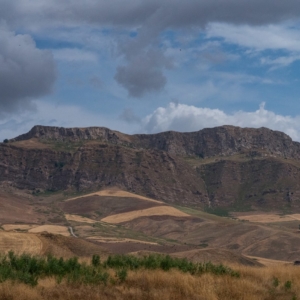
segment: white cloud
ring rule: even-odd
[[[300,141],[300,116],[292,117],[279,115],[265,109],[265,103],[261,104],[258,110],[252,112],[238,111],[232,114],[228,114],[223,111],[218,109],[202,108],[181,104],[170,103],[167,107],[159,107],[151,114],[144,118],[143,123],[143,130],[149,133],[155,133],[163,131],[173,130],[182,132],[197,131],[204,128],[226,125],[232,125],[242,127],[252,127],[256,128],[261,127],[267,127],[274,130],[282,131],[291,136],[293,140]]]
[[[245,47],[254,49],[258,51],[269,50],[285,50],[294,52],[300,52],[300,33],[299,29],[291,28],[287,26],[283,25],[275,25],[257,26],[241,25],[239,26],[221,23],[212,23],[207,26],[207,37],[211,38],[214,37],[219,37],[224,39],[228,43],[236,44]]]
[[[300,53],[299,55],[295,55],[285,56],[278,57],[274,59],[267,58],[263,58],[261,59],[261,63],[267,65],[272,65],[271,71],[272,70],[281,67],[285,67],[293,63],[298,60],[300,60]]]

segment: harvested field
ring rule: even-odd
[[[282,222],[286,222],[296,220],[300,220],[300,214],[295,214],[280,216],[282,215],[272,214],[258,214],[254,215],[237,215],[237,218],[241,220],[246,220],[250,222],[267,223]]]
[[[26,231],[35,227],[37,227],[37,225],[21,224],[5,224],[1,226],[3,227],[2,228],[6,231],[13,231],[15,230]]]
[[[56,235],[49,233],[42,233],[37,235],[41,240],[43,244],[42,254],[51,254],[60,257],[71,257],[75,256],[84,257],[91,256],[94,254],[98,254],[102,256],[106,256],[108,251],[103,247],[92,242],[78,238],[71,237],[67,237],[62,235]]]
[[[0,253],[6,253],[11,250],[19,254],[26,252],[27,253],[36,255],[41,253],[42,246],[42,242],[41,241],[38,237],[33,234],[24,233],[6,232],[2,232],[4,231],[0,232]]]
[[[98,192],[92,193],[85,195],[76,197],[69,199],[65,200],[68,201],[70,201],[81,198],[85,197],[96,196],[94,195],[103,196],[115,197],[128,198],[137,198],[141,200],[149,201],[162,204],[164,202],[138,195],[128,192],[116,189],[106,189],[108,190],[103,190]]]
[[[29,232],[35,233],[46,232],[56,234],[60,234],[64,236],[70,236],[70,234],[67,227],[63,226],[55,225],[40,225],[42,226],[38,226],[29,230]]]
[[[265,266],[275,266],[286,265],[290,265],[293,263],[291,262],[279,260],[276,260],[264,258],[261,257],[251,256],[246,255],[246,257],[248,257],[255,260],[261,264]]]
[[[98,222],[92,219],[76,215],[66,214],[65,215],[66,219],[69,221],[73,221],[77,222],[86,223],[92,224]]]
[[[76,199],[72,201],[63,202],[61,205],[61,209],[66,213],[71,214],[82,215],[86,216],[90,218],[99,220],[107,216],[136,210],[140,210],[158,206],[163,204],[149,201],[141,200],[137,198],[129,197],[118,197],[102,196],[94,195]]]
[[[189,215],[178,210],[172,207],[166,206],[159,206],[157,207],[150,208],[148,209],[138,210],[130,212],[113,215],[107,217],[102,219],[101,221],[109,223],[116,224],[130,221],[140,217],[157,216],[166,216],[185,217],[189,217]]]
[[[191,261],[196,262],[211,262],[217,264],[223,263],[228,264],[228,263],[233,264],[237,264],[249,266],[263,266],[254,259],[240,254],[237,254],[231,251],[223,249],[211,248],[207,248],[205,249],[197,249],[188,251],[172,253],[172,256],[180,258],[186,258]]]

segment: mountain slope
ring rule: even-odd
[[[128,135],[101,127],[79,128],[63,128],[43,126],[35,126],[27,133],[0,145],[0,183],[8,183],[18,188],[36,191],[50,191],[65,190],[88,191],[113,186],[170,203],[193,206],[208,207],[223,207],[233,210],[258,209],[299,210],[300,193],[299,189],[300,169],[300,144],[291,140],[286,134],[264,128],[255,129],[226,126],[207,129],[189,133],[169,132],[148,135],[142,134]]]

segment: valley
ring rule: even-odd
[[[0,253],[7,254],[11,251],[19,255],[25,253],[42,257],[61,257],[69,259],[75,256],[85,263],[94,255],[99,255],[102,261],[114,255],[128,255],[140,258],[159,254],[168,255],[173,259],[186,259],[191,262],[222,264],[235,267],[250,278],[253,271],[258,279],[264,271],[269,279],[284,268],[291,268],[290,274],[294,274],[294,261],[300,260],[300,146],[283,133],[271,131],[265,128],[254,129],[225,126],[189,133],[166,132],[154,135],[127,135],[104,128],[63,128],[35,126],[30,132],[0,145]],[[287,295],[283,286],[276,295]],[[272,285],[269,280],[262,288]],[[281,268],[277,273],[276,267]]]

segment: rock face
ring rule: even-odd
[[[35,126],[27,133],[0,145],[0,182],[9,182],[18,188],[48,190],[52,191],[69,189],[84,190],[97,189],[108,186],[116,186],[168,202],[211,207],[229,207],[242,210],[246,207],[286,208],[300,209],[300,144],[292,141],[290,137],[283,133],[265,128],[254,129],[225,126],[207,129],[189,133],[169,132],[148,135],[142,134],[128,135],[102,127],[78,128],[65,128],[42,126]]]
[[[27,140],[33,138],[37,138],[41,140],[66,141],[97,140],[112,144],[128,146],[135,148],[139,148],[159,150],[165,151],[171,154],[184,156],[189,155],[201,156],[202,158],[214,156],[226,156],[236,154],[243,150],[263,150],[278,156],[291,158],[300,159],[300,143],[294,141],[287,135],[281,132],[263,128],[256,129],[250,128],[243,128],[231,126],[224,126],[213,128],[204,129],[196,132],[183,133],[170,131],[156,134],[146,134],[128,135],[102,127],[74,128],[68,128],[44,126],[35,126],[27,133],[19,136],[10,141],[16,141]]]

